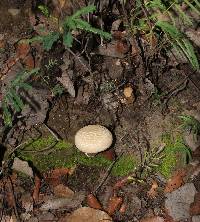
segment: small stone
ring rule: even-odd
[[[196,215],[198,216],[193,216],[192,218],[192,222],[199,222],[200,220],[200,215]]]
[[[11,8],[9,10],[8,8],[8,12],[13,16],[17,16],[20,12],[20,9]]]
[[[200,145],[200,138],[199,134],[198,136],[193,135],[195,134],[189,133],[188,135],[188,133],[184,135],[184,139],[187,145],[190,147],[192,151],[195,151]]]
[[[195,187],[193,183],[186,183],[186,184],[178,189],[166,194],[165,207],[168,212],[169,215],[176,221],[182,220],[190,218],[190,204],[194,202],[194,197],[197,192]]]
[[[12,168],[13,169],[19,172],[21,172],[31,177],[33,177],[33,171],[31,167],[29,166],[28,162],[18,159],[20,158],[15,157],[14,160]]]

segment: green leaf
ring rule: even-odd
[[[27,83],[21,83],[17,86],[19,86],[19,88],[26,90],[28,90],[32,89],[32,86]]]
[[[40,10],[46,17],[50,17],[48,16],[50,15],[48,7],[44,5],[40,5],[39,4],[38,9],[40,9]]]
[[[195,70],[199,70],[199,64],[198,59],[194,51],[194,49],[192,45],[189,40],[188,40],[184,38],[180,41],[177,41],[178,46],[180,47],[182,51],[190,62],[193,67]]]
[[[11,92],[9,90],[6,95],[7,100],[9,103],[9,105],[13,107],[16,111],[16,112],[20,112],[20,110],[21,110],[19,106],[15,101]]]
[[[44,49],[48,51],[52,48],[53,44],[59,39],[60,35],[58,32],[52,32],[50,33],[47,35],[42,37],[44,38],[42,40]]]
[[[68,33],[64,33],[63,38],[63,44],[66,45],[64,46],[69,48],[72,47],[73,40],[73,36],[72,36],[71,32],[66,32]]]
[[[6,126],[10,126],[11,128],[12,124],[12,116],[8,108],[8,103],[6,99],[3,99],[2,103],[3,115],[4,122]]]
[[[111,39],[112,37],[113,36],[109,33],[105,32],[100,29],[95,28],[90,25],[90,24],[85,21],[80,19],[76,19],[75,21],[76,23],[76,27],[83,30],[97,34],[98,34],[102,37],[106,38],[107,39]]]
[[[74,14],[70,17],[74,18],[77,18],[83,15],[94,12],[96,10],[96,6],[92,5],[91,5],[84,7],[79,10]]]
[[[164,33],[165,32],[167,34],[171,35],[169,36],[175,39],[179,39],[183,37],[183,34],[173,25],[172,25],[169,23],[168,22],[159,20],[159,21],[156,22],[156,26],[160,27]]]
[[[20,97],[16,92],[14,89],[10,89],[10,92],[13,98],[14,102],[14,104],[16,104],[18,108],[19,106],[19,111],[21,111],[23,109],[24,105],[24,104]]]

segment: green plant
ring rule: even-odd
[[[61,21],[57,18],[51,16],[47,10],[47,8],[45,7],[40,6],[39,8],[43,13],[46,16],[50,18],[48,19],[53,19],[57,24],[57,28],[53,31],[49,31],[49,33],[43,36],[37,36],[27,41],[32,42],[37,41],[41,41],[45,50],[50,50],[55,42],[59,39],[62,39],[63,45],[68,48],[72,47],[73,41],[74,40],[72,32],[78,30],[82,30],[100,35],[102,37],[107,39],[111,39],[111,34],[110,34],[99,29],[93,27],[87,22],[82,19],[81,16],[94,12],[97,8],[93,5],[89,5],[89,6],[84,7],[79,10],[72,15],[65,18]]]
[[[182,122],[181,127],[182,129],[188,131],[197,136],[198,135],[200,134],[200,122],[192,116],[188,115],[182,115],[178,117],[180,118]]]
[[[62,94],[64,91],[65,90],[63,86],[59,84],[57,84],[53,87],[52,92],[54,96],[55,96],[59,95],[58,96],[62,95]]]
[[[45,65],[46,69],[48,70],[55,66],[56,65],[58,65],[58,60],[56,59],[49,59],[48,64]]]
[[[24,103],[22,99],[20,93],[19,95],[19,90],[24,89],[22,90],[27,90],[31,89],[31,85],[28,83],[26,83],[26,80],[31,76],[38,73],[39,69],[40,68],[36,68],[29,71],[24,71],[20,73],[17,74],[15,79],[11,81],[11,83],[5,87],[5,95],[3,96],[2,103],[3,116],[4,122],[6,126],[12,126],[13,117],[12,113],[16,112],[20,112],[23,108],[24,107]]]
[[[165,148],[165,144],[163,144],[159,147],[153,148],[151,150],[147,151],[145,151],[141,162],[138,166],[136,170],[137,171],[139,172],[140,176],[139,176],[141,179],[145,177],[150,173],[156,168],[157,168],[162,160],[165,156],[164,152],[163,152]]]
[[[132,17],[131,24],[131,28],[133,32],[138,31],[146,35],[147,39],[151,40],[159,33],[159,36],[163,32],[166,39],[178,52],[180,52],[186,56],[189,62],[190,62],[194,69],[199,70],[199,63],[192,44],[185,35],[181,32],[177,26],[175,17],[181,20],[185,25],[191,26],[193,23],[192,19],[182,10],[181,5],[183,2],[187,5],[194,11],[198,14],[200,14],[200,3],[196,0],[190,0],[192,1],[185,0],[181,1],[175,0],[168,0],[170,1],[162,0],[152,0],[148,1],[138,0],[136,2],[136,8]],[[175,14],[175,16],[172,15]]]

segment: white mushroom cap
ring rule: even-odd
[[[105,150],[111,146],[113,139],[111,132],[106,128],[104,126],[98,125],[89,125],[82,128],[76,133],[75,138],[75,144],[77,148],[81,151],[85,153],[97,153]]]

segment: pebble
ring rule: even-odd
[[[10,8],[9,7],[8,11],[11,15],[15,17],[16,16],[20,13],[20,9]]]
[[[197,192],[195,187],[193,183],[187,183],[178,189],[166,194],[165,207],[170,216],[176,221],[187,219],[191,218],[190,217],[190,212],[189,214],[190,208],[190,204],[194,202],[194,197]]]

